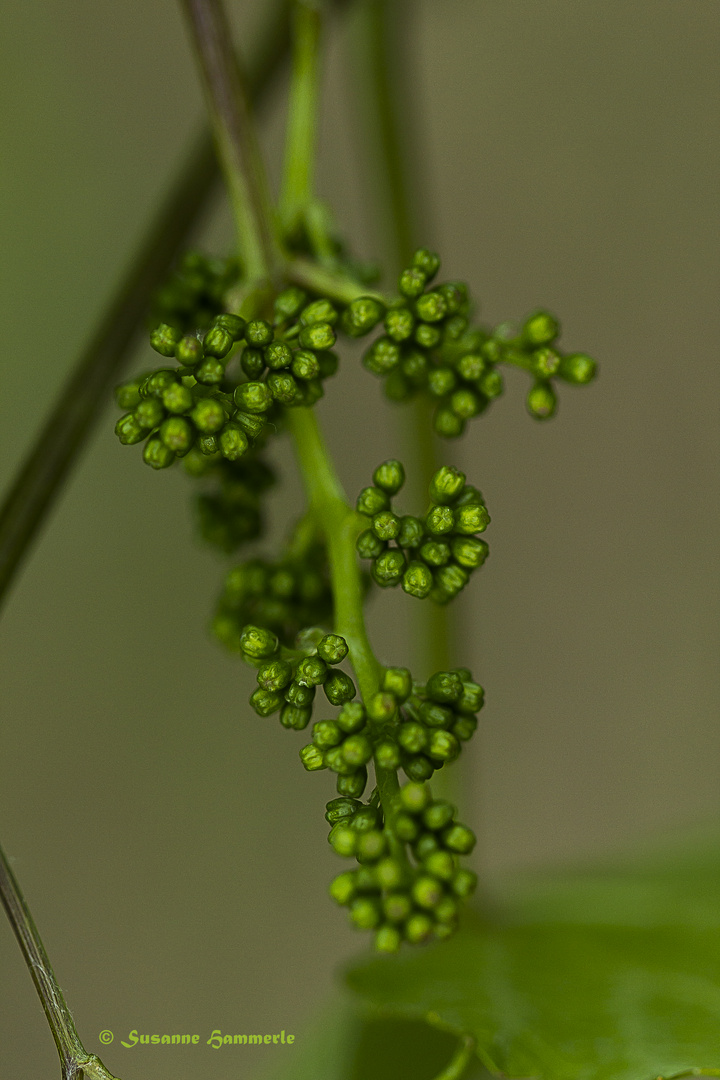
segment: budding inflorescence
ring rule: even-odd
[[[143,460],[157,470],[182,460],[186,472],[203,484],[196,502],[199,530],[205,539],[230,554],[262,534],[264,495],[276,479],[264,455],[269,437],[288,423],[297,437],[305,422],[288,421],[288,409],[316,404],[339,363],[334,347],[338,333],[357,340],[383,328],[362,357],[366,369],[383,378],[387,395],[398,402],[422,393],[435,403],[433,427],[440,436],[455,437],[503,391],[502,362],[527,370],[533,379],[526,406],[538,420],[552,416],[556,407],[554,379],[582,385],[595,377],[595,362],[583,354],[564,354],[558,349],[559,323],[544,310],[533,314],[520,328],[471,326],[472,308],[465,284],[436,282],[441,260],[427,249],[419,249],[398,280],[398,296],[356,295],[371,282],[328,232],[329,245],[319,278],[324,287],[336,275],[340,299],[287,282],[273,294],[267,285],[245,291],[238,262],[188,254],[157,299],[150,345],[169,363],[118,386],[115,398],[125,411],[115,430],[122,444],[144,443]],[[357,927],[373,931],[381,952],[449,935],[456,925],[459,903],[472,893],[477,877],[458,862],[473,849],[475,838],[449,803],[432,797],[427,782],[436,771],[455,760],[476,729],[485,693],[466,668],[437,671],[423,684],[402,667],[382,668],[379,682],[359,700],[354,681],[342,665],[351,659],[347,638],[331,633],[339,576],[330,556],[334,525],[314,500],[277,557],[247,557],[228,573],[212,624],[216,637],[255,668],[257,681],[249,704],[261,718],[277,715],[286,729],[312,732],[299,757],[307,772],[331,771],[338,794],[327,806],[331,846],[359,866],[336,877],[329,891]],[[455,597],[489,555],[481,535],[491,521],[482,495],[459,470],[444,465],[429,484],[429,505],[417,516],[399,514],[393,503],[405,484],[405,467],[394,458],[379,465],[355,505],[367,523],[357,536],[355,514],[346,506],[347,540],[370,565],[370,573],[354,578],[353,603],[358,605],[370,581],[443,604]],[[311,262],[313,221],[302,214],[285,240],[289,249]],[[409,781],[395,794],[401,769]],[[373,771],[376,783],[362,804]]]
[[[243,629],[249,623],[260,627],[278,638],[282,645],[290,646],[303,628],[329,622],[332,616],[333,603],[325,544],[312,535],[299,549],[291,543],[286,552],[276,560],[256,558],[245,561],[232,569],[227,576],[212,625],[216,637],[231,651],[243,653]]]
[[[483,565],[489,551],[487,543],[476,535],[485,530],[490,520],[481,492],[466,483],[465,474],[445,465],[434,475],[429,488],[430,506],[422,517],[399,515],[392,510],[392,499],[402,488],[406,476],[400,461],[390,460],[380,465],[373,474],[373,486],[363,489],[357,500],[357,510],[370,519],[370,527],[360,533],[356,545],[360,557],[371,560],[371,576],[380,587],[401,586],[406,593],[421,599],[428,597],[440,603],[447,603],[465,587],[473,571]]]
[[[313,629],[300,634],[293,649],[283,648],[275,634],[250,624],[240,634],[240,648],[246,660],[257,668],[257,688],[250,697],[251,707],[262,717],[278,713],[284,727],[303,731],[310,722],[320,686],[328,702],[340,709],[334,717],[320,719],[312,725],[312,741],[300,750],[301,762],[308,773],[328,769],[337,775],[337,798],[328,803],[326,817],[331,826],[329,841],[339,855],[355,858],[361,866],[334,879],[329,892],[337,902],[348,907],[352,923],[360,929],[374,930],[377,949],[394,952],[403,940],[414,944],[451,934],[457,924],[458,902],[471,894],[476,875],[459,867],[459,857],[471,853],[476,840],[471,830],[457,821],[455,808],[443,800],[433,800],[425,782],[435,771],[458,756],[462,743],[473,735],[485,694],[466,669],[436,672],[425,685],[414,682],[405,668],[385,668],[380,689],[365,705],[357,700],[353,680],[335,667],[347,657],[349,647],[342,637]],[[391,808],[383,811],[376,786],[366,806],[359,801],[365,792],[371,762],[376,770],[403,771],[412,781],[401,789]]]
[[[242,629],[239,640],[239,647],[245,659],[257,667],[257,688],[250,697],[250,704],[258,715],[266,717],[278,712],[282,726],[296,730],[304,730],[310,721],[317,688],[322,686],[328,703],[342,707],[356,696],[356,688],[350,676],[335,667],[347,657],[348,647],[344,639],[336,635],[326,634],[321,630],[307,630],[298,635],[295,649],[284,648],[275,634],[261,627],[249,625]]]
[[[327,298],[308,302],[307,293],[292,287],[275,298],[273,323],[260,318],[247,320],[228,312],[216,315],[203,334],[198,330],[187,332],[177,323],[161,323],[150,335],[151,346],[164,357],[176,359],[179,368],[160,368],[118,387],[116,395],[119,406],[130,410],[118,421],[115,431],[123,445],[145,441],[143,459],[156,470],[168,467],[194,449],[210,457],[236,461],[244,457],[265,433],[268,422],[277,424],[282,407],[314,404],[323,394],[323,380],[337,372],[338,360],[332,349],[339,312]],[[228,377],[227,366],[239,348],[239,375]]]
[[[229,554],[260,535],[263,528],[263,497],[266,491],[274,485],[276,477],[273,471],[257,453],[248,455],[238,462],[231,462],[223,458],[210,458],[194,448],[182,461],[188,474],[201,480],[204,489],[195,499],[197,525],[201,536],[205,541]]]
[[[327,769],[336,775],[337,798],[328,803],[326,817],[332,827],[329,840],[337,854],[358,859],[359,869],[339,875],[330,888],[336,902],[349,906],[351,920],[358,928],[374,930],[377,949],[395,951],[403,940],[414,944],[450,934],[457,923],[458,902],[473,891],[476,875],[459,867],[459,857],[470,853],[476,841],[472,831],[457,821],[455,808],[443,800],[433,800],[425,780],[460,754],[461,744],[471,738],[477,727],[476,713],[483,707],[484,691],[467,669],[436,672],[425,684],[417,683],[406,668],[385,668],[379,690],[364,703],[357,700],[354,681],[338,667],[349,655],[346,639],[317,628],[302,630],[291,647],[284,646],[274,632],[257,625],[243,626],[236,644],[244,659],[257,670],[257,687],[249,698],[252,709],[263,718],[277,713],[283,727],[304,731],[310,724],[321,687],[326,703],[338,709],[335,715],[317,720],[312,727],[312,740],[300,750],[300,760],[308,773]],[[368,783],[368,767],[372,764],[378,777],[402,769],[410,780],[390,806],[381,807],[378,787],[373,788],[367,806],[360,802]]]
[[[176,269],[152,300],[151,325],[166,323],[180,328],[184,332],[197,329],[205,330],[215,317],[225,311],[225,299],[229,291],[237,282],[240,276],[241,268],[236,258],[214,258],[197,251],[188,251],[182,256]]]
[[[337,786],[339,794],[349,794],[349,777],[356,776],[351,785],[358,788],[355,797],[362,795],[367,781],[366,766],[372,758],[377,767],[397,771],[400,767],[411,780],[426,780],[438,769],[459,756],[462,742],[469,740],[477,728],[476,714],[483,707],[484,693],[467,669],[435,673],[426,684],[414,682],[409,671],[403,668],[387,668],[384,673],[381,688],[365,705],[354,701],[344,706],[339,715],[330,720],[321,720],[314,725],[312,742],[301,751],[301,759],[308,772],[327,768],[338,774]]]
[[[416,250],[411,266],[401,272],[398,287],[401,298],[391,304],[384,317],[384,332],[367,350],[362,361],[367,369],[384,380],[386,396],[395,401],[405,401],[423,392],[435,403],[434,428],[438,435],[452,439],[462,434],[468,421],[484,412],[492,401],[504,392],[504,379],[497,365],[504,362],[528,370],[535,380],[526,400],[529,413],[539,420],[553,416],[557,402],[552,380],[556,377],[578,385],[593,380],[597,364],[583,353],[564,354],[556,347],[560,329],[556,318],[540,310],[526,320],[519,332],[507,322],[494,327],[470,325],[471,305],[466,284],[459,282],[433,283],[441,264],[438,256],[424,248]]]
[[[357,859],[358,868],[337,875],[330,887],[330,894],[337,903],[348,908],[351,922],[357,928],[374,932],[376,949],[383,952],[396,952],[403,941],[417,945],[433,938],[447,938],[456,928],[460,903],[474,893],[477,880],[475,873],[460,866],[460,857],[471,853],[476,841],[471,830],[457,821],[455,808],[445,800],[433,800],[428,784],[412,782],[400,789],[388,816],[384,814],[375,793],[366,806],[351,798],[340,797],[327,804],[326,818],[330,825],[329,842],[339,855]]]

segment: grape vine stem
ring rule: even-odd
[[[83,1076],[90,1080],[117,1080],[105,1067],[98,1057],[87,1053],[81,1041],[28,907],[3,851],[0,847],[0,897],[12,925],[44,1010],[56,1044],[62,1067],[63,1080],[82,1080]]]
[[[84,351],[63,387],[0,507],[0,605],[4,601],[27,552],[46,519],[63,484],[77,460],[141,332],[153,294],[165,281],[176,258],[187,244],[191,234],[215,188],[219,172],[210,134],[205,130],[182,165],[169,194],[149,226],[146,237]],[[289,54],[289,15],[284,1],[274,11],[252,52],[254,60],[248,74],[249,96],[258,104],[266,97]]]
[[[322,26],[322,14],[318,7],[303,0],[296,0],[294,15],[293,75],[291,81],[283,182],[279,208],[280,216],[286,231],[291,232],[298,226],[300,217],[306,213],[313,198],[314,184],[315,149],[317,134],[320,41]]]
[[[378,691],[382,669],[373,651],[368,637],[364,619],[362,582],[355,547],[357,537],[367,524],[349,504],[336,473],[313,410],[299,407],[288,410],[287,418],[310,507],[328,543],[335,616],[335,631],[347,640],[351,662],[357,678],[361,695],[366,703]],[[393,799],[399,787],[396,771],[376,767],[376,779],[386,821],[392,829]]]
[[[469,1065],[476,1048],[476,1041],[473,1036],[466,1034],[461,1037],[460,1041],[455,1053],[444,1070],[433,1079],[435,1080],[460,1080],[466,1071]]]
[[[190,30],[220,162],[223,170],[237,228],[241,258],[246,278],[251,282],[261,282],[274,276],[283,259],[278,227],[254,125],[251,121],[251,108],[245,74],[233,48],[230,30],[222,4],[217,0],[181,0]]]

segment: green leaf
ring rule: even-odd
[[[321,1012],[307,1031],[299,1036],[291,1058],[283,1061],[268,1073],[263,1074],[264,1080],[396,1080],[407,1077],[417,1080],[432,1080],[442,1072],[456,1051],[458,1041],[455,1037],[420,1022],[378,1016],[341,996],[330,1006]],[[478,1065],[463,1075],[463,1080],[487,1080],[487,1073]]]
[[[720,929],[720,827],[705,827],[646,844],[640,852],[604,864],[600,862],[562,875],[535,872],[512,875],[497,888],[497,901],[502,905],[504,920],[516,916],[518,921],[631,926],[691,926],[710,929]]]
[[[396,957],[359,962],[346,975],[351,988],[389,1015],[420,1019],[451,1032],[475,1036],[480,1058],[493,1073],[544,1080],[654,1080],[697,1069],[694,1075],[720,1075],[720,830],[701,837],[601,869],[564,875],[515,878],[496,891],[489,916],[471,912],[455,939]]]

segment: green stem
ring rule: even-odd
[[[392,297],[370,289],[344,274],[322,266],[308,259],[297,257],[288,262],[286,266],[286,274],[289,280],[296,284],[326,296],[343,304],[348,304],[361,296],[372,296],[387,304],[392,303]]]
[[[122,363],[134,344],[148,308],[149,299],[166,277],[172,263],[186,243],[190,229],[217,176],[210,139],[205,135],[193,154],[178,183],[158,216],[138,257],[122,284],[100,326],[60,394],[28,457],[25,461],[0,511],[0,600],[8,588],[28,547],[46,516],[54,498],[94,425],[100,406],[110,397],[110,389],[120,373]]]
[[[408,28],[398,25],[398,0],[360,0],[357,13],[356,42],[359,91],[364,103],[366,155],[374,164],[372,176],[378,197],[376,201],[382,209],[388,261],[396,274],[407,264],[417,244],[419,211],[417,195],[418,155],[413,149],[408,133],[412,134],[412,103],[398,76],[398,66],[402,67],[402,45]],[[406,407],[403,417],[408,458],[415,463],[410,472],[416,474],[415,494],[418,499],[425,499],[432,474],[441,466],[438,441],[432,430],[431,408],[420,398]],[[415,646],[419,668],[429,674],[450,667],[451,622],[448,607],[430,603],[423,606],[422,617],[413,623]]]
[[[413,486],[415,497],[421,505],[427,500],[430,481],[433,475],[446,461],[441,460],[437,438],[432,432],[432,413],[435,405],[421,396],[407,406],[405,414],[405,441],[414,459],[417,481]],[[414,623],[416,642],[415,647],[419,668],[428,677],[436,671],[447,670],[451,667],[450,647],[451,627],[450,606],[428,602],[423,604],[423,616]],[[444,778],[448,770],[443,770],[438,776]]]
[[[403,46],[407,38],[407,26],[400,23],[401,11],[407,7],[396,0],[359,0],[355,32],[358,91],[364,105],[363,112],[366,159],[374,162],[371,175],[376,197],[375,202],[381,209],[387,261],[396,274],[407,264],[417,243],[419,215],[417,194],[420,156],[413,139],[413,100],[407,89],[407,71],[403,72]],[[426,498],[431,477],[441,464],[439,441],[432,428],[432,407],[422,398],[405,407],[402,419],[411,480],[409,490],[419,502]],[[429,602],[422,605],[418,618],[413,620],[411,630],[413,651],[419,668],[426,676],[451,667],[452,618],[448,606]],[[446,797],[456,797],[457,775],[444,768],[434,779],[436,791]]]
[[[0,605],[4,600],[28,550],[48,514],[63,483],[78,458],[143,327],[150,299],[167,277],[175,259],[185,245],[214,188],[218,170],[210,134],[204,133],[177,177],[169,195],[152,222],[142,246],[111,301],[87,347],[63,388],[0,508]],[[281,3],[253,50],[254,62],[250,74],[250,89],[252,98],[260,101],[271,87],[289,50],[289,19]]]
[[[336,474],[313,410],[299,407],[287,410],[287,421],[294,439],[296,455],[307,494],[310,509],[327,539],[335,610],[335,629],[348,643],[351,661],[357,677],[362,697],[367,701],[378,690],[381,668],[371,648],[364,621],[362,584],[355,546],[356,537],[365,525],[349,504]]]
[[[21,564],[90,434],[142,328],[152,295],[166,279],[176,257],[183,249],[214,188],[218,170],[209,133],[204,133],[175,181],[170,194],[155,217],[135,261],[119,287],[88,346],[62,390],[0,509],[0,604],[4,600]],[[4,854],[0,848],[0,897],[39,995],[60,1056],[64,1080],[115,1080],[98,1058],[86,1052],[79,1037],[29,909]],[[274,13],[255,50],[250,92],[258,99],[270,89],[289,47],[288,21],[279,7]]]
[[[316,200],[308,204],[304,217],[304,223],[310,248],[320,264],[333,269],[337,267],[339,261],[337,249],[332,236],[329,214],[327,208],[323,203]]]
[[[16,936],[45,1012],[59,1054],[64,1080],[81,1080],[83,1074],[90,1080],[116,1080],[95,1055],[88,1054],[80,1039],[27,904],[2,848],[0,848],[0,897]]]
[[[262,281],[272,277],[281,263],[283,256],[272,202],[253,122],[244,75],[233,50],[230,29],[220,0],[181,0],[190,27],[216,143],[233,210],[246,277],[252,281]]]
[[[656,1080],[684,1080],[691,1077],[720,1077],[720,1069],[709,1069],[693,1068],[673,1075],[667,1078],[659,1077]]]
[[[404,135],[406,125],[399,125],[399,106],[394,68],[390,63],[390,55],[395,62],[397,41],[389,39],[403,36],[391,33],[395,3],[390,0],[359,0],[356,18],[357,81],[363,101],[362,115],[368,147],[367,160],[373,162],[371,176],[378,196],[373,202],[380,210],[382,217],[382,236],[388,239],[388,256],[396,274],[406,264],[414,248],[415,229],[408,180],[409,169]]]
[[[348,642],[350,660],[357,678],[361,695],[365,703],[378,691],[382,669],[371,647],[364,620],[362,583],[355,544],[358,535],[366,524],[350,506],[337,476],[313,410],[301,407],[287,410],[288,425],[293,436],[297,459],[307,494],[310,509],[327,540],[334,600],[334,630]],[[396,771],[376,767],[376,778],[387,826],[392,833],[394,814],[393,803],[400,786]],[[398,857],[405,857],[398,844]]]
[[[458,1080],[462,1077],[469,1065],[475,1050],[476,1045],[476,1041],[472,1035],[463,1035],[455,1054],[443,1071],[434,1078],[434,1080]]]
[[[319,79],[319,60],[322,17],[317,5],[306,0],[296,0],[294,7],[294,36],[293,69],[289,101],[283,185],[280,203],[280,215],[286,230],[292,231],[313,199],[317,124]]]

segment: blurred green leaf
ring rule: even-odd
[[[457,1048],[457,1037],[433,1028],[423,1022],[379,1016],[342,997],[317,1017],[308,1031],[299,1038],[292,1061],[272,1070],[263,1080],[406,1080],[433,1080],[444,1069]],[[487,1073],[479,1064],[466,1073],[462,1080],[487,1080]]]
[[[424,1020],[448,1031],[475,1035],[479,1056],[491,1071],[511,1077],[544,1080],[651,1080],[698,1068],[720,1077],[720,832],[716,830],[635,858],[582,873],[518,877],[497,889],[485,915],[471,913],[453,940],[399,956],[355,963],[346,976],[350,987],[385,1014]]]

